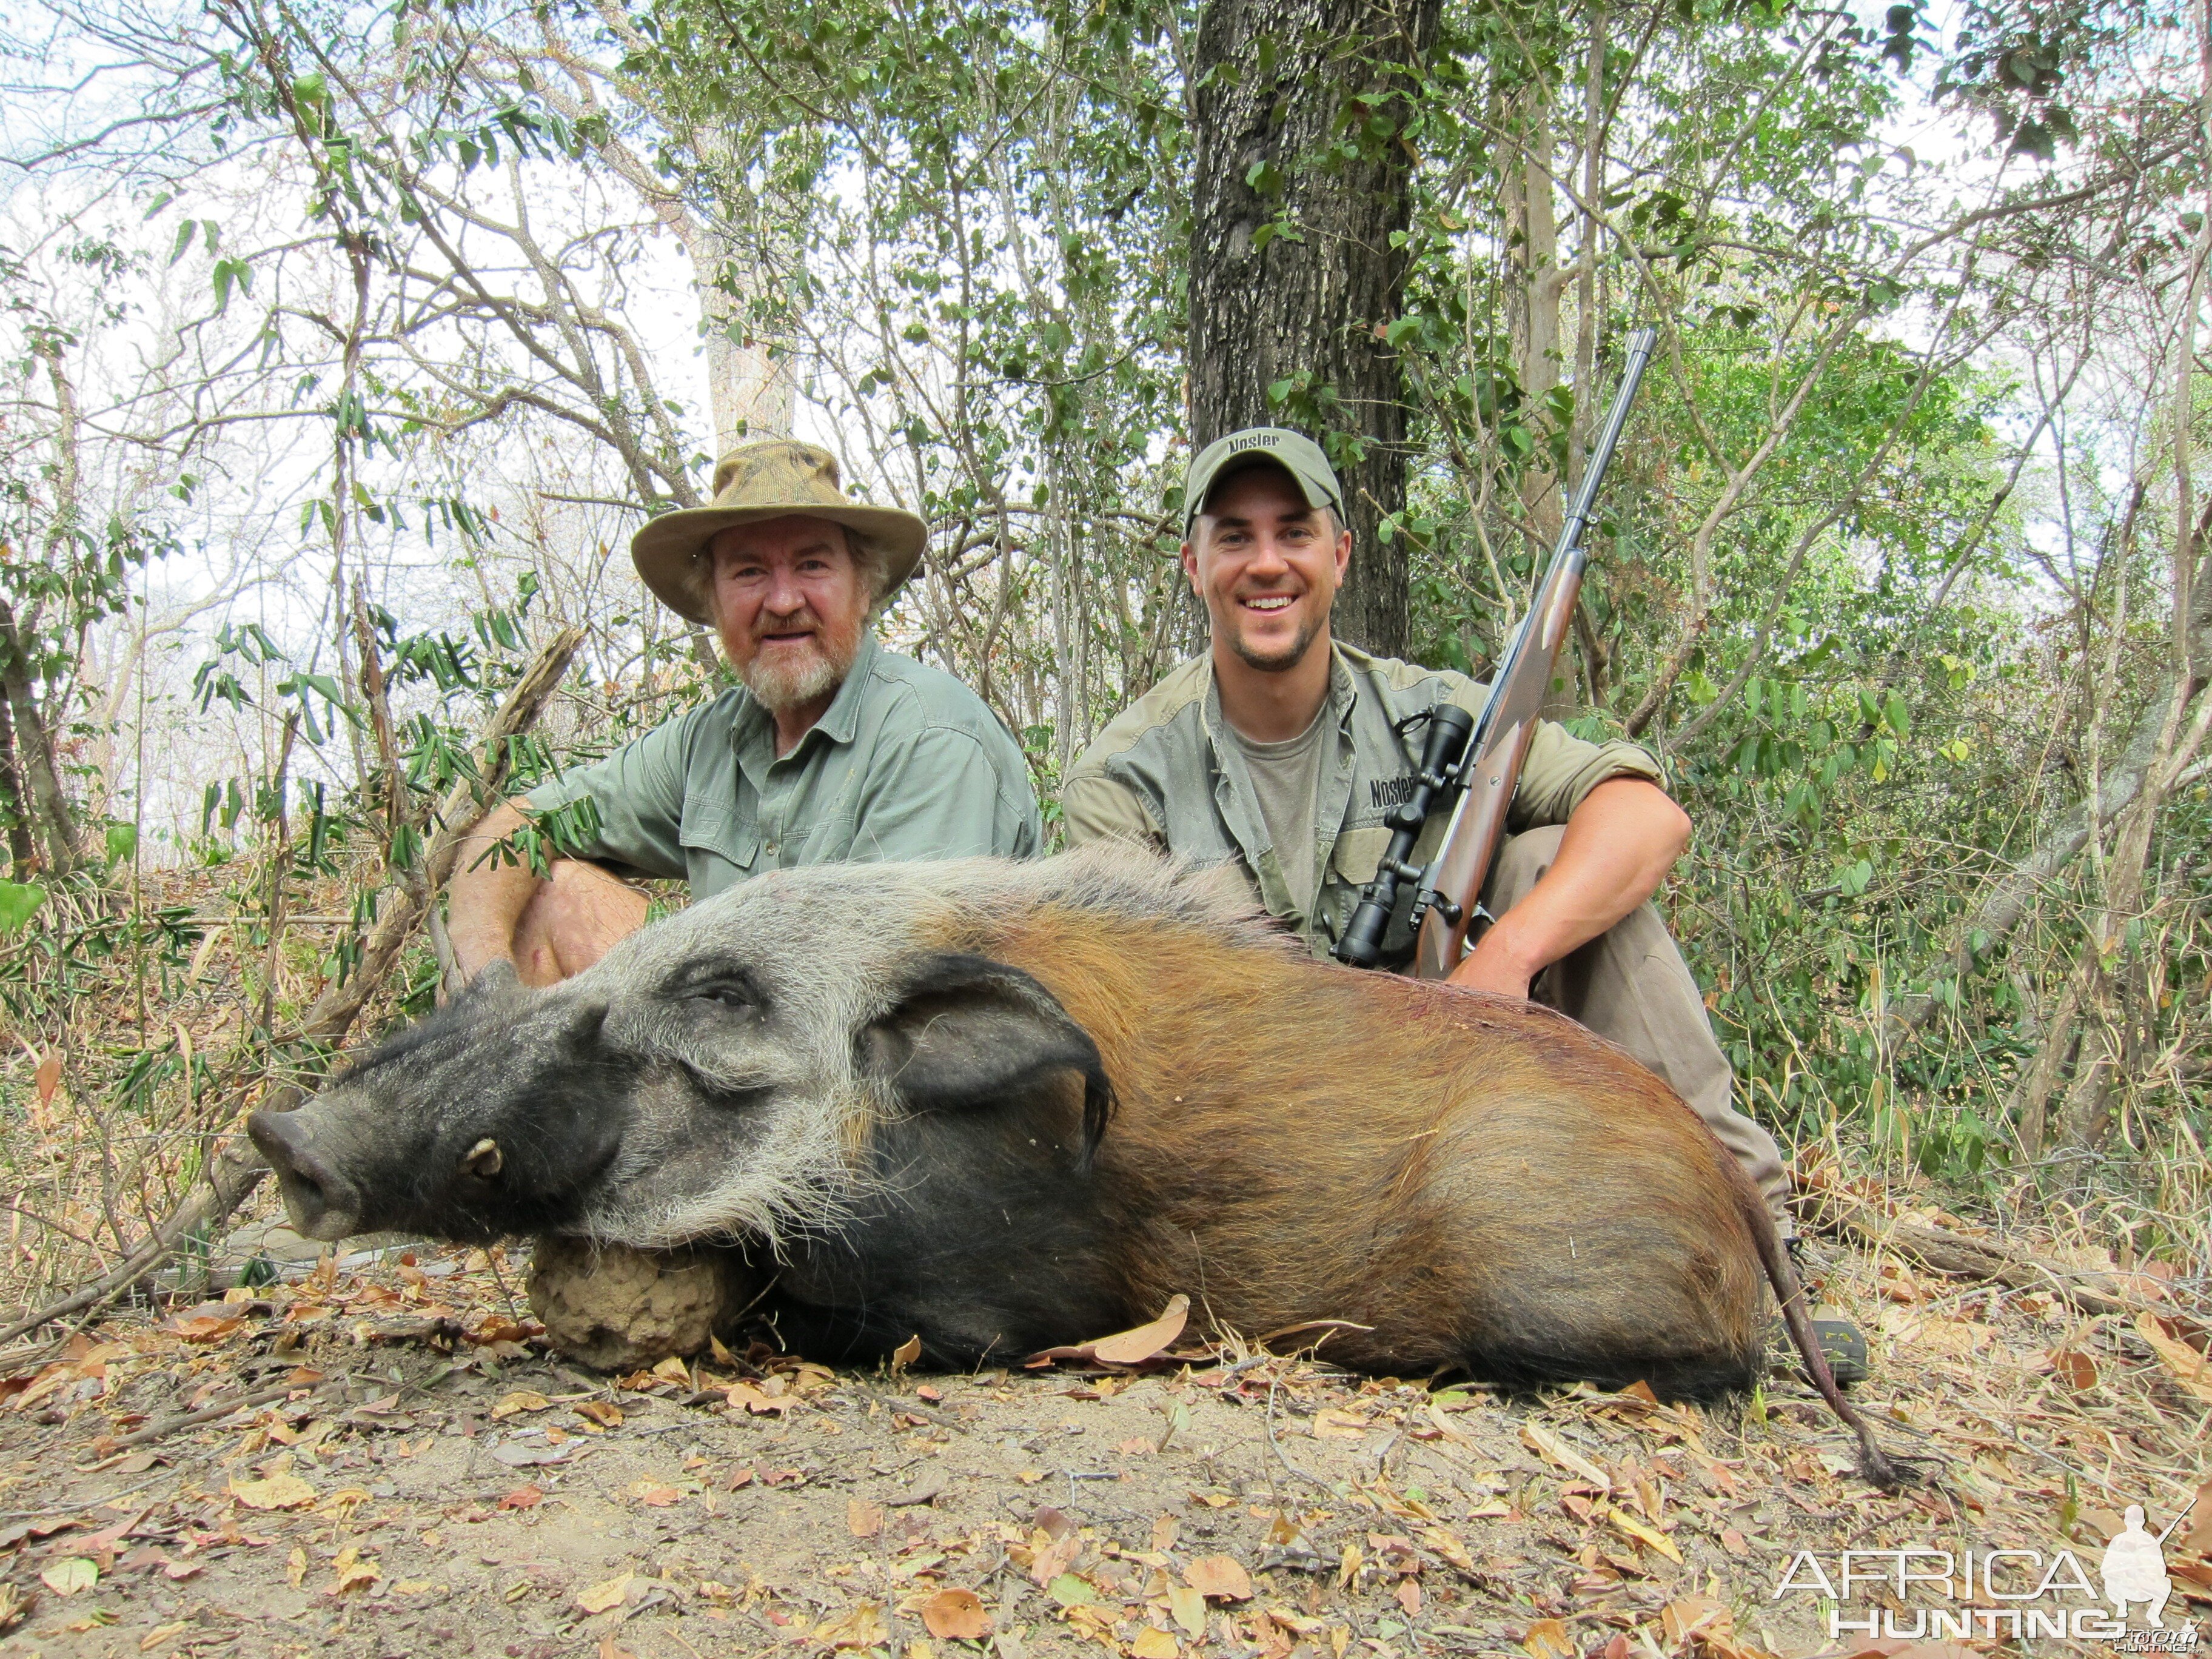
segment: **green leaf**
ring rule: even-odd
[[[138,844],[138,831],[134,824],[117,822],[107,824],[105,833],[105,842],[107,861],[112,865],[128,861],[135,855]]]
[[[216,311],[220,313],[227,308],[234,283],[240,292],[251,292],[251,270],[246,261],[236,258],[217,259],[213,268],[212,277]]]
[[[57,1561],[43,1570],[40,1577],[57,1595],[67,1597],[94,1588],[99,1581],[99,1571],[94,1563],[88,1558],[74,1557]]]
[[[0,935],[12,935],[23,928],[46,898],[46,890],[35,884],[0,880]]]
[[[1064,1607],[1097,1605],[1099,1599],[1093,1587],[1085,1579],[1073,1573],[1063,1573],[1055,1577],[1048,1587],[1048,1593]]]

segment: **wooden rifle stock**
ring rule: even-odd
[[[1418,933],[1413,972],[1423,979],[1444,979],[1460,963],[1475,923],[1486,919],[1480,897],[1504,831],[1506,816],[1578,597],[1586,559],[1582,543],[1594,504],[1656,343],[1656,330],[1644,327],[1630,337],[1620,384],[1523,624],[1513,641],[1468,744],[1460,775],[1464,787],[1427,879],[1417,891],[1412,917]]]

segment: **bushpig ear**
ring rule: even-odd
[[[1045,987],[1019,969],[975,955],[945,953],[926,957],[915,969],[893,1009],[863,1029],[855,1042],[859,1067],[917,1109],[957,1108],[1020,1092],[1059,1073],[1079,1072],[1085,1082],[1084,1158],[1094,1152],[1114,1108],[1113,1092],[1096,1044]]]

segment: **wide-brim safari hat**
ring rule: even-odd
[[[712,625],[710,541],[724,529],[790,515],[817,517],[846,526],[882,576],[878,604],[908,578],[927,539],[926,522],[910,512],[858,503],[844,494],[836,457],[820,447],[786,439],[769,439],[744,445],[722,456],[715,470],[710,505],[670,513],[648,522],[631,539],[632,558],[641,578],[665,604],[692,621]]]

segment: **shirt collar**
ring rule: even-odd
[[[1330,723],[1340,730],[1347,730],[1358,697],[1358,682],[1342,645],[1332,638],[1329,684],[1323,708],[1324,716],[1334,710],[1334,718]],[[1222,709],[1214,661],[1210,643],[1204,655],[1206,690],[1201,704],[1201,717],[1208,744],[1218,752],[1233,734]]]
[[[872,626],[864,626],[855,656],[830,707],[811,729],[830,742],[849,744],[856,737],[861,706],[879,648]]]

